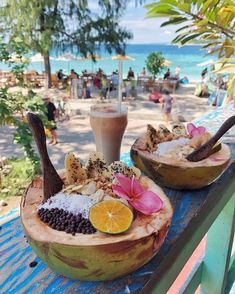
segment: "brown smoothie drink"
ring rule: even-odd
[[[103,153],[106,161],[109,164],[120,159],[120,151],[121,143],[124,132],[127,125],[127,106],[122,105],[120,110],[118,105],[112,104],[99,104],[91,107],[90,116],[90,122],[93,132],[96,145],[96,150]]]

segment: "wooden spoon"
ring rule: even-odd
[[[42,171],[43,179],[43,193],[44,201],[45,201],[52,196],[62,190],[63,184],[63,182],[52,164],[50,159],[48,155],[46,144],[46,138],[43,124],[40,118],[36,115],[32,113],[28,113],[27,116],[29,126],[31,130],[39,152]]]
[[[211,151],[213,147],[216,143],[229,129],[235,125],[235,116],[232,116],[226,120],[219,129],[213,137],[211,137],[211,139],[194,151],[187,156],[186,158],[188,161],[195,162],[202,160],[208,157],[211,153]]]

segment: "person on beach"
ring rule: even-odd
[[[118,73],[114,71],[112,74],[111,79],[111,84],[110,91],[116,90],[118,87],[119,80]]]
[[[74,70],[73,68],[70,73],[71,84],[70,89],[70,98],[73,99],[78,98],[78,75]]]
[[[135,78],[135,76],[134,72],[130,66],[127,77],[128,80]]]
[[[46,97],[43,98],[44,104],[46,108],[46,114],[48,121],[50,121],[52,125],[52,126],[49,130],[51,134],[51,140],[48,144],[55,145],[58,143],[57,138],[56,129],[57,129],[55,120],[56,116],[57,118],[58,112],[54,104],[55,103],[50,102],[50,98],[46,96]]]
[[[175,68],[175,77],[178,79],[180,79],[181,68],[178,66]]]
[[[202,80],[205,79],[206,76],[208,72],[208,70],[206,67],[202,72],[201,74]]]
[[[143,68],[140,75],[142,76],[146,76],[146,70],[144,66]]]
[[[166,79],[170,78],[171,72],[170,74],[170,70],[169,67],[167,71],[164,75],[164,79]]]
[[[165,122],[168,124],[171,118],[171,114],[172,106],[176,101],[176,98],[171,96],[169,91],[167,90],[165,90],[163,96],[162,94],[162,98],[159,99],[160,103],[162,103],[162,108]]]

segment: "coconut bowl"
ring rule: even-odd
[[[37,213],[37,206],[42,203],[42,179],[34,180],[28,188],[22,199],[21,208],[21,218],[25,234],[33,250],[44,263],[51,269],[59,274],[75,279],[91,281],[106,280],[111,280],[127,274],[134,271],[148,262],[159,250],[166,236],[171,220],[173,212],[170,202],[162,190],[153,181],[143,175],[140,179],[141,185],[159,195],[163,202],[163,207],[160,211],[149,216],[141,214],[137,214],[131,227],[127,232],[117,235],[110,235],[97,232],[91,235],[77,234],[73,236],[64,232],[55,230],[40,220]]]
[[[139,168],[143,173],[159,184],[170,188],[184,190],[189,188],[189,190],[202,188],[212,183],[221,176],[221,174],[225,171],[229,164],[231,159],[231,151],[229,146],[225,144],[221,144],[221,149],[207,158],[203,160],[196,162],[185,161],[173,159],[158,155],[150,151],[146,150],[146,137],[139,137],[132,146],[130,152],[131,158],[135,166]]]

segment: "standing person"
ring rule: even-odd
[[[82,77],[78,75],[77,88],[78,99],[79,98],[84,98],[85,94],[84,96],[84,81]]]
[[[164,78],[162,79],[166,79],[170,78],[171,72],[170,74],[170,70],[169,67],[167,71],[164,75]]]
[[[208,70],[206,67],[201,73],[202,80],[205,79],[206,76],[208,72]]]
[[[176,102],[176,98],[171,96],[169,91],[167,90],[165,90],[165,92],[162,97],[159,101],[162,103],[162,107],[164,116],[164,119],[167,125],[169,123],[171,116],[172,105]]]
[[[146,76],[146,70],[144,66],[140,74],[142,76]]]
[[[55,106],[51,101],[50,103],[50,98],[46,96],[46,97],[43,98],[44,103],[47,111],[46,112],[46,116],[47,114],[48,121],[50,121],[53,126],[49,129],[49,130],[51,134],[51,142],[50,140],[49,144],[56,145],[58,143],[57,139],[56,128],[57,130],[55,119],[57,115],[57,110]]]
[[[131,67],[130,67],[128,72],[127,79],[129,80],[135,77],[134,71],[133,71]]]
[[[178,66],[175,68],[175,75],[179,80],[180,78],[181,68]]]
[[[73,68],[70,73],[71,84],[70,91],[70,98],[72,99],[76,98],[77,100],[78,96],[78,75],[74,70]]]

